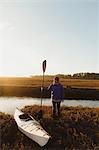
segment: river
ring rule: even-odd
[[[39,98],[35,98],[21,97],[0,97],[0,112],[6,112],[4,113],[14,114],[15,109],[16,107],[21,108],[22,108],[27,105],[33,105],[37,104],[35,105],[40,105],[41,102]],[[60,104],[62,105],[71,106],[75,106],[90,107],[99,107],[99,101],[85,100],[65,100]],[[43,99],[43,105],[47,105],[50,106],[52,105],[51,100],[52,99]]]

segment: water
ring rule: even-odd
[[[33,98],[23,97],[25,98],[21,97],[20,98],[18,97],[0,97],[0,112],[6,112],[4,113],[14,114],[15,109],[16,107],[21,108],[22,108],[27,105],[33,105],[37,104],[35,105],[40,105],[40,101],[41,102],[39,98]],[[99,101],[85,100],[63,100],[65,101],[60,104],[62,105],[71,106],[75,106],[90,107],[99,107]],[[51,100],[52,99],[43,99],[43,105],[46,105],[50,106],[52,105]]]

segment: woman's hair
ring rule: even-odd
[[[59,81],[59,77],[56,76],[54,79],[54,80]]]

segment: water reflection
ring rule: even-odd
[[[16,107],[21,108],[22,108],[27,105],[32,105],[37,104],[35,105],[40,105],[40,99],[36,98],[32,98],[24,97],[25,98],[21,97],[22,98],[16,97],[0,97],[0,111],[3,112],[11,114],[15,114],[14,113]],[[62,105],[71,106],[80,106],[78,105],[85,107],[99,107],[99,101],[85,100],[64,100],[64,102],[62,102]],[[52,105],[51,100],[52,99],[43,99],[43,105],[48,105],[48,106]]]

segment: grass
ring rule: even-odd
[[[24,77],[19,77],[15,78],[15,77],[10,78],[12,77],[6,78],[8,77],[2,78],[0,78],[0,86],[14,86],[29,87],[41,87],[42,83],[42,76],[36,76],[28,78]],[[76,79],[68,79],[60,78],[60,82],[62,83],[64,87],[68,87],[69,85],[69,87],[82,88],[86,88],[99,89],[99,80],[92,80]],[[45,83],[44,81],[45,87],[46,87],[50,86],[49,85],[52,81],[54,76],[45,76]]]
[[[20,132],[17,128],[17,126],[14,119],[13,120],[13,116],[7,115],[9,114],[0,113],[0,122],[1,132],[0,130],[1,136],[1,149],[4,150],[12,149],[13,150],[19,149],[22,150],[40,150],[45,148],[47,150],[47,149],[52,150],[50,149],[69,150],[94,150],[99,149],[99,108],[70,107],[62,106],[61,109],[61,117],[56,119],[52,119],[52,108],[48,106],[43,106],[43,118],[40,119],[38,114],[39,108],[40,110],[39,106],[35,105],[36,106],[27,106],[21,110],[27,113],[32,115],[37,120],[38,120],[43,127],[51,136],[51,138],[44,148],[42,148],[37,144],[28,138]]]
[[[42,76],[34,76],[36,77],[32,77],[28,78],[24,77],[10,78],[12,77],[6,78],[0,78],[0,96],[25,96],[36,97],[40,98],[41,94],[40,87],[41,89],[42,83]],[[60,81],[64,87],[64,98],[67,99],[84,99],[99,100],[99,80],[93,80],[75,79],[71,79],[63,78],[64,77],[60,78]],[[46,88],[52,83],[53,79],[54,76],[45,76],[44,88],[45,86]],[[46,91],[43,95],[44,98],[49,98],[50,96],[51,95],[47,92]]]

